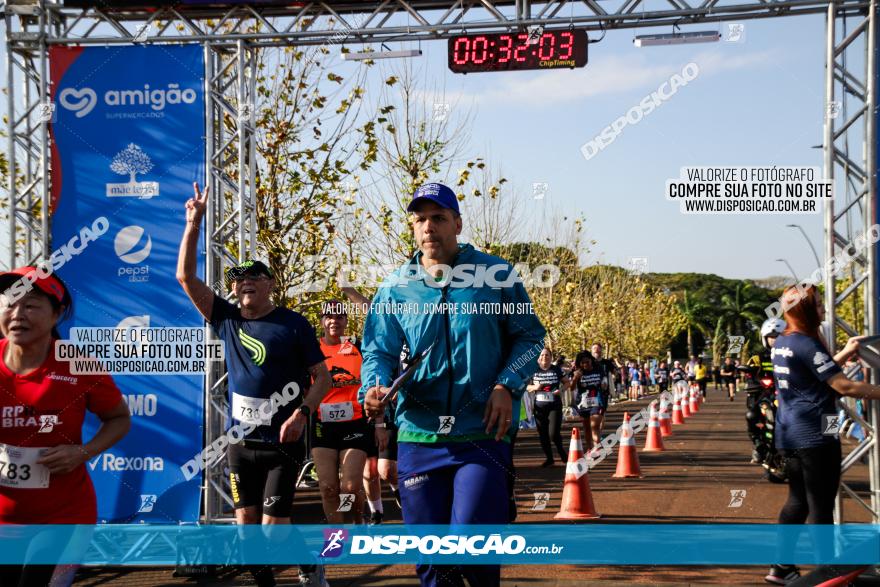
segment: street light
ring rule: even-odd
[[[790,264],[786,259],[780,258],[775,260],[778,262],[783,262],[787,266],[795,280],[795,282],[799,282],[800,281],[797,276],[795,272]]]
[[[797,228],[803,235],[811,249],[817,264],[817,268],[821,268],[822,264],[820,260],[816,250],[812,243],[807,234],[804,230],[801,225],[797,224],[787,224],[786,227],[793,228]]]

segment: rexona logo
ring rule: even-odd
[[[178,83],[170,83],[164,88],[151,88],[149,84],[145,84],[142,89],[109,90],[104,93],[102,97],[104,105],[110,108],[119,107],[148,106],[151,111],[162,112],[168,105],[193,104],[197,98],[196,90],[191,88],[181,90]],[[62,107],[75,113],[76,118],[83,118],[91,112],[97,104],[98,96],[92,88],[65,88],[59,94],[59,101]]]
[[[137,181],[137,174],[145,175],[155,167],[150,157],[136,144],[130,143],[126,148],[118,152],[114,157],[109,168],[115,173],[129,178],[128,183],[106,183],[106,197],[136,197],[142,199],[148,199],[159,195],[160,183],[152,181]]]
[[[105,453],[89,462],[90,469],[94,471],[100,466],[100,470],[121,472],[128,471],[146,471],[151,472],[164,471],[164,459],[161,457],[118,457],[111,453]]]
[[[120,230],[114,240],[114,250],[119,259],[126,263],[138,266],[132,267],[120,266],[117,271],[117,277],[128,277],[129,282],[145,282],[149,280],[149,265],[140,265],[150,254],[152,245],[151,238],[141,226],[131,225]]]

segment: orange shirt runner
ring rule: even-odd
[[[320,346],[332,380],[331,388],[322,401],[318,409],[318,416],[321,422],[341,422],[357,420],[364,417],[363,409],[358,402],[358,392],[361,386],[361,373],[362,357],[360,352],[355,345],[348,341],[344,341],[337,345],[328,345],[321,339]]]

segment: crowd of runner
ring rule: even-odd
[[[177,279],[192,302],[225,345],[228,389],[227,425],[252,424],[245,438],[227,448],[228,483],[237,524],[290,524],[297,479],[303,469],[315,471],[326,524],[383,522],[383,483],[400,507],[405,524],[504,524],[513,521],[514,448],[523,412],[537,427],[546,467],[569,459],[561,434],[563,419],[575,419],[583,427],[584,449],[590,452],[601,443],[606,412],[613,402],[635,401],[651,393],[692,388],[705,395],[711,381],[733,401],[740,378],[739,362],[730,357],[714,367],[697,355],[686,361],[608,357],[599,341],[569,360],[544,346],[546,332],[535,314],[368,312],[363,333],[350,332],[348,307],[404,307],[418,303],[532,307],[520,281],[504,279],[514,271],[510,263],[457,242],[463,224],[454,192],[442,184],[426,184],[417,190],[408,208],[417,252],[392,278],[421,277],[404,288],[380,287],[372,301],[349,287],[342,290],[347,299],[323,304],[318,330],[302,314],[272,303],[276,275],[266,264],[251,259],[225,271],[225,285],[238,304],[232,304],[197,277],[197,246],[209,196],[194,185],[194,197],[186,202],[186,222],[178,256]],[[0,451],[0,524],[95,524],[95,495],[84,462],[117,443],[128,431],[131,416],[110,376],[70,376],[69,364],[55,361],[50,351],[58,337],[57,324],[71,315],[72,298],[59,278],[34,278],[35,289],[18,301],[3,305],[0,321],[4,338],[0,343],[0,407],[4,415]],[[449,566],[422,563],[415,568],[423,585],[500,585],[498,565]],[[501,267],[496,276],[506,287],[440,287],[427,282],[439,280],[438,268],[460,264]],[[29,565],[0,568],[0,584],[9,585],[69,584],[70,569]],[[317,552],[312,563],[300,565],[300,585],[327,585]],[[801,501],[814,490],[808,486],[792,497],[784,513],[789,523],[799,523],[809,509]],[[81,431],[86,410],[95,413],[103,423],[93,438],[83,443]],[[294,383],[296,400],[264,410],[272,393]],[[260,587],[276,585],[273,570],[268,565],[249,568]],[[3,289],[36,271],[27,267],[0,275]],[[880,388],[863,384],[854,387],[837,380],[844,394],[880,394]]]

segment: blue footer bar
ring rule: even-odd
[[[92,566],[136,566],[287,564],[402,564],[425,563],[449,564],[732,565],[784,563],[799,564],[880,564],[880,529],[877,525],[803,526],[721,524],[689,525],[524,524],[504,526],[422,526],[410,525],[352,526],[296,525],[282,526],[112,525],[84,526],[0,526],[0,564],[82,564]]]

